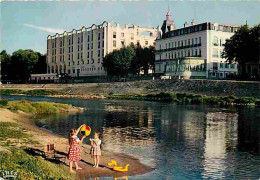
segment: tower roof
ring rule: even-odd
[[[166,15],[166,20],[171,20],[171,15],[169,9]]]
[[[162,36],[163,36],[168,32],[173,30],[176,29],[175,24],[171,17],[171,14],[168,8],[168,11],[166,15],[166,21],[165,19],[161,28],[162,32]]]

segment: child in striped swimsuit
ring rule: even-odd
[[[92,145],[90,152],[91,155],[94,160],[94,166],[92,167],[99,167],[99,163],[101,154],[101,150],[100,146],[101,144],[101,140],[98,138],[100,138],[100,134],[99,132],[95,132],[94,137],[94,139],[90,139],[91,143],[91,147]]]
[[[70,145],[68,154],[69,164],[69,168],[70,172],[76,173],[75,172],[72,168],[73,162],[77,171],[78,170],[82,169],[82,168],[78,166],[77,162],[80,161],[81,157],[80,146],[81,145],[83,141],[86,136],[83,136],[80,141],[79,138],[77,136],[80,130],[83,125],[76,129],[72,128],[69,134],[69,145]]]

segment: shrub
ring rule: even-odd
[[[242,97],[235,100],[236,105],[237,104],[252,104],[258,101],[256,100],[258,99],[251,97]]]
[[[221,98],[222,101],[226,104],[230,104],[234,102],[236,102],[234,101],[238,98],[236,96],[230,95],[231,96],[226,96]]]
[[[187,101],[186,100],[187,94],[185,93],[177,93],[176,96],[178,100],[178,101],[183,102]]]
[[[8,102],[8,100],[4,99],[0,99],[0,106],[7,106]]]
[[[191,99],[191,103],[194,104],[200,104],[204,103],[204,101],[203,97],[195,97]]]
[[[219,100],[219,98],[217,97],[209,96],[207,97],[208,96],[204,97],[204,102],[207,104],[218,104]]]
[[[11,89],[1,89],[0,92],[0,94],[8,95],[13,94],[21,94],[25,93],[21,90]]]

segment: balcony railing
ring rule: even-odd
[[[189,45],[177,47],[164,49],[154,51],[157,53],[169,51],[177,50],[189,48],[202,46],[201,45],[201,43],[196,44],[190,45]]]

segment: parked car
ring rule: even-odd
[[[164,75],[160,76],[160,79],[164,80],[167,79],[171,79],[171,76],[169,75]]]

